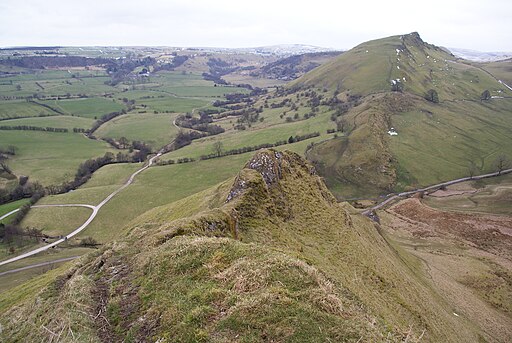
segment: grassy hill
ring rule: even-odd
[[[142,339],[185,342],[332,341],[473,341],[490,338],[478,324],[452,314],[453,310],[424,275],[419,261],[391,244],[372,221],[353,214],[351,207],[338,204],[309,164],[295,153],[267,150],[255,154],[236,178],[171,204],[153,209],[130,223],[128,236],[82,258],[71,267],[62,267],[0,295],[2,338],[9,341],[47,339],[61,332],[60,341],[135,341]]]
[[[508,153],[512,147],[512,138],[509,133],[512,122],[510,111],[512,107],[512,92],[502,84],[488,71],[459,59],[442,49],[423,42],[417,33],[395,36],[364,43],[345,53],[289,84],[289,90],[302,93],[305,89],[322,89],[333,96],[331,102],[338,105],[336,124],[346,133],[346,138],[318,145],[311,150],[308,156],[318,167],[330,187],[341,198],[361,197],[381,194],[467,175],[468,164],[475,163],[483,171],[490,170],[496,156],[501,153]],[[490,97],[486,100],[481,100],[482,93],[488,89]],[[393,127],[398,136],[390,136],[388,132]],[[435,94],[434,98],[426,99],[429,92]]]

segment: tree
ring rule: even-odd
[[[124,149],[128,146],[129,142],[129,141],[126,137],[122,136],[123,137],[120,137],[118,141],[119,147],[119,148]]]
[[[485,90],[481,95],[481,99],[482,101],[486,101],[491,99],[491,94],[489,90]]]
[[[27,184],[29,177],[27,176],[20,175],[19,178],[19,185],[21,186],[25,186],[23,185]]]
[[[222,155],[223,147],[223,143],[220,141],[216,141],[213,145],[213,149],[215,154],[219,157]]]
[[[506,155],[505,154],[502,154],[498,155],[493,164],[494,168],[498,173],[498,175],[501,175],[502,172],[510,166],[510,161]]]
[[[429,89],[425,97],[425,99],[431,102],[435,103],[439,103],[439,99],[437,91],[433,89]]]

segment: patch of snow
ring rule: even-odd
[[[398,134],[393,127],[387,132],[390,136],[397,136]]]

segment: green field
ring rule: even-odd
[[[57,113],[51,110],[39,105],[22,100],[2,100],[0,103],[0,119],[9,118],[28,117],[32,117],[53,115],[57,115]]]
[[[95,95],[103,95],[112,91],[114,88],[104,83],[110,79],[103,74],[98,76],[95,75],[96,72],[89,72],[95,77],[73,78],[70,72],[59,70],[39,70],[34,73],[31,73],[7,77],[2,80],[4,81],[0,87],[0,95],[4,97],[24,97],[36,95],[50,97],[65,97],[69,94],[76,95],[80,94]],[[84,75],[84,70],[79,72]]]
[[[43,117],[36,117],[28,118],[12,119],[8,120],[0,121],[0,126],[17,126],[22,125],[40,127],[67,128],[71,133],[73,130],[73,128],[80,128],[87,129],[91,127],[94,121],[93,119],[70,116],[66,116],[58,115],[59,116]]]
[[[180,113],[185,112],[190,112],[195,109],[205,107],[209,105],[210,101],[203,98],[188,97],[178,97],[172,94],[146,90],[134,90],[121,93],[122,96],[134,101],[139,111],[143,110],[147,112],[176,112]]]
[[[95,172],[90,180],[79,188],[73,191],[64,194],[48,196],[42,199],[38,204],[64,204],[77,203],[95,205],[99,204],[103,199],[116,190],[127,180],[132,173],[141,168],[142,164],[140,163],[129,163],[124,164],[113,164],[104,166]],[[29,212],[27,219],[31,218],[34,214]],[[30,219],[34,221],[38,219]]]
[[[21,199],[16,201],[15,201],[1,205],[0,206],[0,217],[20,207],[25,204],[29,203],[29,199]],[[0,223],[7,224],[10,222],[15,215],[12,215],[0,221]]]
[[[175,201],[205,189],[234,176],[246,162],[252,154],[243,154],[214,160],[168,166],[155,166],[138,175],[134,183],[120,193],[102,208],[95,219],[87,229],[78,235],[78,237],[91,236],[101,242],[107,242],[126,233],[125,226],[133,219],[151,208]],[[96,181],[93,176],[93,187],[84,186],[73,192],[55,196],[46,197],[41,200],[40,204],[53,203],[73,203],[79,201],[86,203],[95,204],[120,186],[112,186],[107,180],[111,179],[110,173],[118,174],[117,181],[125,180],[129,171],[125,165],[110,165],[108,170],[104,171]],[[44,221],[45,213],[41,219],[35,217],[35,213],[26,218],[34,222],[40,220]]]
[[[32,131],[1,131],[0,136],[0,146],[14,145],[16,148],[16,155],[10,158],[7,163],[16,175],[28,175],[31,180],[40,182],[44,185],[59,184],[63,181],[72,179],[79,165],[87,159],[104,155],[108,151],[112,151],[108,144],[104,142],[89,139],[80,134],[68,133],[52,133]]]
[[[84,223],[91,214],[91,209],[79,207],[56,207],[54,208],[32,208],[30,211],[30,216],[27,216],[23,221],[21,225],[24,227],[33,227],[41,230],[44,234],[55,237],[68,234]]]
[[[192,112],[201,108],[209,108],[214,100],[221,99],[227,92],[246,92],[246,89],[220,86],[215,87],[213,82],[204,80],[200,75],[176,72],[163,72],[152,75],[150,80],[139,83],[127,82],[112,86],[105,83],[110,79],[103,71],[91,70],[39,70],[23,74],[8,76],[0,84],[0,114],[0,118],[37,117],[3,121],[0,125],[12,126],[23,125],[41,127],[76,128],[89,129],[95,120],[105,114],[125,109],[126,101],[134,101],[132,112],[103,124],[95,133],[97,137],[114,138],[126,137],[130,140],[144,141],[156,150],[172,141],[178,130],[172,123],[177,113]],[[28,175],[31,179],[40,181],[45,185],[58,183],[72,178],[78,165],[87,159],[99,156],[110,150],[109,146],[98,141],[88,140],[81,135],[42,133],[44,132],[1,131],[0,146],[14,145],[18,148],[17,155],[6,161],[16,175]],[[29,102],[19,97],[37,96],[36,102]],[[39,117],[44,115],[54,115],[51,117]],[[19,99],[11,100],[14,96]],[[62,113],[70,116],[58,115]]]
[[[124,137],[131,141],[143,141],[150,145],[155,150],[171,142],[179,131],[173,124],[173,120],[176,118],[176,114],[155,114],[151,113],[137,114],[130,113],[116,118],[103,125],[94,133],[96,137],[105,138],[117,138]]]
[[[54,100],[44,101],[51,106],[59,109],[66,113],[83,117],[97,119],[101,117],[102,115],[113,112],[118,112],[125,108],[123,105],[111,99],[100,97],[93,98],[76,99],[62,100]]]

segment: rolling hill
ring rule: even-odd
[[[333,95],[331,102],[338,103],[337,120],[338,128],[345,132],[345,137],[318,145],[309,152],[308,156],[318,167],[330,187],[341,198],[357,197],[381,194],[467,175],[468,164],[476,164],[482,170],[491,170],[494,159],[501,153],[508,153],[512,146],[511,125],[512,91],[491,73],[498,68],[486,69],[456,58],[445,50],[422,41],[417,32],[363,43],[287,85],[297,93],[308,89],[322,89]],[[392,137],[387,131],[397,132]],[[487,89],[487,96],[481,99]]]

